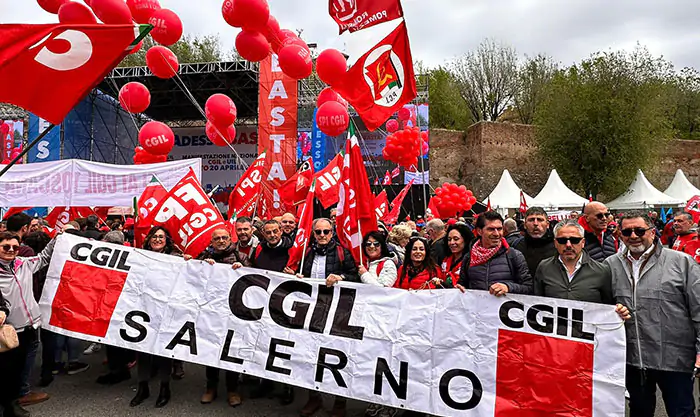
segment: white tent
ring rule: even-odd
[[[545,204],[544,208],[580,208],[589,201],[578,195],[565,185],[559,176],[556,170],[552,170],[547,182],[535,199]]]
[[[647,179],[639,169],[636,177],[626,192],[611,202],[607,203],[607,208],[616,210],[649,208],[655,206],[679,206],[685,204],[683,200],[671,197],[663,193],[654,187]]]
[[[678,169],[672,182],[664,192],[667,195],[674,198],[686,201],[697,195],[700,195],[700,189],[696,188],[687,178],[681,169]]]
[[[486,200],[484,200],[484,204],[488,204],[490,201],[491,207],[495,210],[518,209],[520,206],[520,195],[521,189],[513,180],[508,170],[504,170],[500,179],[497,185]],[[541,203],[527,194],[524,195],[528,207],[537,206],[544,207]]]

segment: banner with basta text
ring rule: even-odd
[[[233,270],[229,265],[210,264],[63,234],[57,240],[40,304],[46,329],[59,334],[242,373],[331,394],[441,416],[502,416],[533,415],[624,416],[625,336],[623,325],[612,306],[545,298],[514,295],[498,298],[483,291],[434,290],[410,291],[344,282],[329,289],[322,281],[294,278],[288,275],[247,268]]]

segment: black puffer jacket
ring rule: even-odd
[[[554,237],[551,231],[547,231],[545,235],[541,238],[533,238],[526,234],[523,238],[519,240],[516,244],[512,246],[523,254],[526,260],[530,274],[534,277],[536,271],[538,266],[542,260],[552,257],[558,254],[558,253],[554,245]]]
[[[281,240],[281,244],[275,247],[270,247],[266,241],[261,241],[254,253],[252,262],[254,267],[270,271],[281,272],[284,270],[289,259],[289,249],[293,246],[293,242],[289,238],[282,236]]]
[[[488,290],[494,283],[502,283],[507,285],[510,293],[523,294],[533,294],[533,278],[528,269],[526,261],[522,253],[515,249],[509,248],[504,245],[491,259],[484,264],[470,267],[470,252],[466,253],[461,267],[459,283],[467,289],[482,290]]]
[[[235,250],[235,245],[231,244],[228,248],[222,251],[218,251],[210,246],[197,257],[198,260],[213,259],[216,263],[229,264],[233,264],[240,261]]]
[[[607,258],[616,254],[617,252],[617,245],[613,237],[611,232],[605,231],[602,236],[602,243],[600,235],[596,235],[586,221],[584,216],[579,218],[579,224],[583,226],[585,233],[584,237],[585,241],[584,249],[592,259],[598,262],[604,262]]]
[[[353,257],[350,251],[338,245],[332,239],[326,247],[326,267],[325,272],[327,276],[331,274],[341,275],[345,281],[360,282],[358,270]],[[316,250],[309,248],[305,257],[302,269],[302,276],[310,277],[314,259],[317,255]],[[340,257],[340,251],[343,253],[341,261]]]

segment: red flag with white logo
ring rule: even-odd
[[[304,162],[297,172],[284,183],[280,187],[279,192],[280,200],[289,208],[296,206],[305,200],[310,189],[314,174],[313,161],[310,159]]]
[[[150,30],[151,26],[51,24],[34,25],[22,24],[0,25],[0,80],[4,80],[0,94],[0,101],[17,105],[54,124],[60,124],[73,107],[95,87],[123,58],[133,46]]]
[[[7,220],[10,216],[23,212],[23,211],[31,209],[33,207],[12,207],[8,209],[8,210],[4,215],[2,220]]]
[[[375,207],[375,211],[378,219],[383,219],[389,211],[389,204],[387,195],[386,190],[382,190],[380,194],[375,197],[374,201]]]
[[[322,170],[317,173],[314,178],[317,182],[316,187],[316,196],[324,208],[326,209],[339,201],[339,196],[338,194],[342,168],[344,159],[342,151]]]
[[[341,177],[339,193],[339,201],[337,211],[336,224],[339,240],[344,247],[350,250],[358,264],[362,262],[361,245],[363,236],[369,232],[377,230],[377,221],[375,212],[374,201],[361,152],[353,124],[348,131],[348,139],[346,143],[346,150]]]
[[[134,226],[134,242],[136,247],[141,248],[147,235],[151,228],[151,223],[152,219],[149,215],[158,204],[167,196],[168,191],[154,174],[151,180],[139,198],[137,204],[137,220]]]
[[[524,215],[527,212],[528,208],[524,194],[522,190],[520,192],[520,204],[519,209],[520,213]]]
[[[299,217],[299,222],[293,246],[289,251],[289,259],[286,266],[296,271],[298,270],[307,247],[311,235],[314,211],[313,207],[316,182],[314,180],[306,196],[305,202],[301,207]]]
[[[353,106],[362,119],[369,130],[373,131],[382,126],[386,120],[417,96],[415,77],[408,35],[405,22],[401,21],[398,27],[365,54],[350,68],[342,81],[334,89]]]
[[[391,176],[392,178],[396,178],[399,177],[400,173],[400,169],[398,166],[391,171]]]
[[[434,196],[433,198],[432,196],[427,207],[431,214],[433,218],[441,218],[441,216],[437,207],[434,200]]]
[[[403,201],[408,193],[414,182],[412,179],[402,190],[391,203],[391,210],[384,220],[388,224],[395,224],[397,223]]]
[[[44,220],[46,221],[51,228],[58,229],[62,229],[68,222],[81,218],[86,218],[92,214],[96,214],[92,208],[88,207],[54,207],[47,215]]]
[[[253,217],[261,194],[261,184],[266,161],[266,152],[263,152],[249,167],[240,179],[231,193],[229,199],[229,213],[236,213],[237,217],[247,216],[248,217]]]
[[[392,185],[392,177],[389,171],[387,170],[383,179],[382,185]]]
[[[224,220],[218,208],[211,202],[192,169],[189,173],[176,184],[151,212],[147,221],[151,222],[152,226],[162,226],[169,232],[175,245],[186,254],[196,257],[210,244],[212,232],[218,228],[227,228],[227,224]]]
[[[403,11],[399,0],[329,0],[329,14],[339,26],[340,34],[346,31],[353,32],[370,27],[402,17],[403,17]]]

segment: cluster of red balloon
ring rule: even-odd
[[[320,131],[329,136],[336,136],[340,135],[348,129],[350,119],[348,111],[348,103],[336,92],[330,87],[326,87],[318,96],[317,101],[316,124]]]
[[[205,105],[205,112],[207,119],[205,131],[208,138],[217,146],[227,146],[235,141],[236,135],[236,130],[234,124],[237,117],[237,109],[232,99],[223,94],[215,94],[210,96]]]
[[[443,185],[435,190],[436,194],[433,200],[440,215],[444,218],[456,216],[458,212],[471,210],[472,206],[476,203],[476,199],[471,190],[467,190],[465,186],[452,183],[444,183]]]
[[[139,140],[140,146],[135,147],[134,163],[139,164],[158,163],[167,161],[167,156],[174,146],[175,142],[175,137],[171,128],[162,122],[152,121],[143,125],[139,133]]]
[[[407,168],[417,165],[421,151],[422,139],[420,129],[416,127],[396,131],[386,138],[386,145],[383,151],[383,155],[384,159],[390,161]]]

